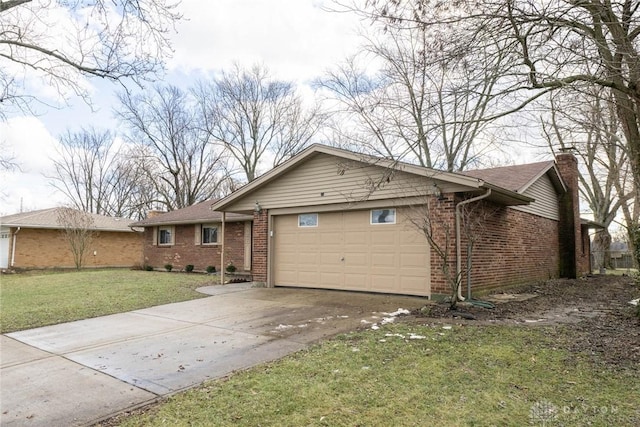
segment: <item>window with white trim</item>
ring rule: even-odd
[[[298,215],[298,226],[301,227],[317,227],[318,225],[318,214],[316,213],[311,213],[309,214],[302,214]]]
[[[374,209],[370,211],[370,224],[396,224],[396,209]]]
[[[202,224],[202,239],[201,241],[203,245],[212,245],[218,243],[218,226],[210,224]]]
[[[173,227],[169,226],[159,226],[158,229],[158,245],[174,245],[174,236]]]

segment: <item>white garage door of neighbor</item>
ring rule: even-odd
[[[429,248],[425,237],[397,211],[396,224],[370,224],[370,211],[357,211],[318,213],[318,224],[314,227],[298,227],[298,215],[284,215],[274,217],[274,241],[273,278],[275,286],[288,286],[362,291],[430,296]]]
[[[10,233],[8,229],[2,229],[0,232],[0,268],[4,269],[9,267],[9,255],[10,237]]]

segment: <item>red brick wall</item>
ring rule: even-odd
[[[266,283],[267,281],[267,255],[268,249],[268,211],[263,209],[260,213],[254,212],[253,225],[253,242],[252,265],[252,276],[254,281]]]
[[[472,250],[471,282],[472,292],[539,280],[544,280],[559,276],[558,222],[491,203],[481,202],[480,208],[472,214],[486,219],[475,228],[476,241]],[[450,286],[441,271],[442,260],[432,249],[431,253],[432,293],[448,295],[452,292]],[[463,296],[467,295],[467,255],[468,239],[463,222],[461,229],[462,267],[463,274],[461,284]],[[454,224],[449,223],[452,231],[450,235],[450,268],[455,272],[455,239]],[[445,206],[441,209],[454,218],[452,197],[445,200]],[[444,246],[444,233],[438,236],[441,245]]]
[[[563,277],[574,278],[588,272],[589,266],[589,255],[588,251],[583,251],[582,229],[580,223],[579,200],[579,181],[577,163],[576,157],[570,153],[562,153],[556,156],[557,167],[568,190],[560,199],[560,246],[562,255],[561,260],[560,275]]]
[[[68,243],[59,230],[49,229],[36,229],[22,228],[17,232],[15,252],[14,268],[75,268],[74,258]],[[101,231],[94,236],[84,260],[83,266],[89,268],[114,267],[131,267],[142,264],[142,240],[141,233],[129,232],[115,232]],[[9,247],[9,262],[11,262],[11,252],[13,248]],[[12,236],[16,231],[15,227],[11,229]],[[12,237],[10,243],[14,242]]]
[[[192,264],[196,270],[203,271],[209,266],[215,266],[218,272],[221,268],[221,245],[195,245],[195,223],[186,225],[175,225],[174,245],[168,246],[154,245],[154,227],[146,227],[144,241],[144,263],[157,269],[163,269],[165,264],[171,264],[174,270],[182,270],[187,265]],[[231,261],[239,271],[244,270],[244,222],[231,222],[225,224],[225,268]]]

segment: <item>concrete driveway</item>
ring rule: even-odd
[[[424,304],[425,300],[421,298],[332,291],[279,288],[273,289],[253,288],[245,284],[200,288],[211,297],[18,332],[0,336],[0,426],[71,426],[88,425],[127,409],[148,404],[156,399],[196,385],[208,379],[223,377],[233,371],[276,359],[304,348],[321,339],[381,320],[384,314],[401,308],[412,309]]]

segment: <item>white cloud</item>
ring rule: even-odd
[[[10,214],[19,212],[21,207],[27,210],[43,208],[59,205],[63,200],[62,196],[49,185],[45,175],[50,175],[52,171],[52,163],[50,159],[56,155],[57,142],[48,131],[42,121],[33,117],[14,117],[0,124],[0,132],[4,151],[14,158],[20,169],[12,172],[2,172],[2,185],[0,191],[2,202],[0,209],[0,214]]]
[[[235,61],[247,66],[257,62],[266,64],[279,78],[303,81],[319,76],[327,68],[339,62],[356,49],[360,41],[357,35],[358,20],[352,15],[327,12],[320,7],[323,2],[308,0],[280,0],[276,2],[260,0],[217,0],[213,2],[183,2],[185,21],[178,26],[179,33],[175,39],[175,56],[169,65],[173,69],[217,70],[229,68]]]

